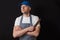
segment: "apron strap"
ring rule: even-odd
[[[22,15],[20,22],[20,26],[22,24],[23,16]]]
[[[32,21],[32,16],[30,14],[30,25],[33,26]]]

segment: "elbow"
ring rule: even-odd
[[[16,34],[13,33],[13,38],[16,38]]]
[[[13,38],[16,38],[15,34],[14,36],[13,34]]]
[[[35,37],[38,37],[39,35],[39,33],[35,34]]]

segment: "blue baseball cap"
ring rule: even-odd
[[[31,7],[31,3],[28,1],[24,1],[20,4],[22,5],[26,5]]]
[[[26,5],[31,7],[32,6],[30,2],[28,1],[24,1],[22,2],[18,2],[18,4],[15,4],[18,6],[18,10],[20,10],[20,6],[22,5]]]

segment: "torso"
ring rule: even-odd
[[[32,20],[32,25],[36,25],[35,24],[38,20],[38,16],[32,15],[31,14]],[[30,23],[30,17],[25,17],[23,16],[22,24],[23,23]],[[18,22],[16,22],[20,24],[20,21],[22,16],[17,17],[18,21],[17,19]],[[15,25],[16,25],[16,24],[15,23]]]

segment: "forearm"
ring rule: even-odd
[[[27,34],[33,36],[37,37],[39,35],[40,31],[40,26],[36,26],[35,30],[31,32],[27,32]]]
[[[36,37],[40,34],[39,33],[34,31],[35,32],[27,32],[27,34],[32,36]]]
[[[13,36],[14,38],[19,37],[25,34],[28,30],[26,29],[25,29],[18,31],[14,32]]]

